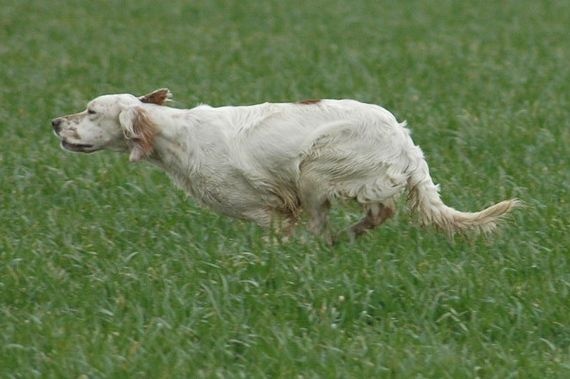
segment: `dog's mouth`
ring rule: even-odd
[[[61,143],[61,147],[67,150],[75,152],[81,152],[88,153],[93,152],[97,150],[98,149],[93,146],[95,145],[85,144],[78,144],[70,143],[62,139]]]

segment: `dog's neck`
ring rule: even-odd
[[[200,151],[194,129],[198,122],[193,116],[191,110],[181,110],[165,107],[155,107],[148,113],[152,121],[156,126],[157,130],[153,143],[153,151],[147,158],[147,160],[170,173],[175,172],[193,172],[199,164]]]
[[[147,160],[165,171],[176,185],[201,202],[214,206],[212,202],[207,200],[216,198],[210,194],[212,188],[219,188],[213,183],[223,176],[228,167],[219,161],[227,161],[227,145],[223,140],[224,138],[214,124],[193,115],[191,110],[187,110],[178,115],[165,117],[160,115],[154,119],[158,128],[154,141],[154,148]]]

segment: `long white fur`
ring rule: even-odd
[[[159,166],[171,176],[175,183],[204,205],[228,216],[251,220],[267,228],[277,220],[293,225],[302,208],[309,214],[311,230],[317,233],[326,233],[326,213],[333,198],[349,198],[361,203],[369,213],[358,230],[372,229],[393,213],[386,212],[380,217],[383,208],[393,210],[395,199],[407,189],[412,208],[417,212],[422,223],[433,224],[448,233],[469,230],[491,232],[501,217],[518,204],[516,199],[504,201],[479,212],[461,212],[447,206],[441,201],[437,187],[433,182],[421,149],[414,144],[404,123],[399,123],[392,114],[380,106],[349,100],[326,100],[304,103],[265,103],[260,105],[215,107],[203,105],[190,109],[176,109],[162,105],[171,93],[160,93],[157,101],[156,91],[140,98],[126,94],[101,96],[90,102],[85,112],[59,118],[58,134],[65,148],[76,151],[87,152],[105,149],[129,152],[131,161],[147,160]]]

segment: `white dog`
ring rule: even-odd
[[[478,212],[470,213],[458,211],[444,204],[431,177],[421,149],[414,144],[404,123],[399,123],[391,113],[379,106],[361,103],[353,100],[310,100],[297,103],[267,103],[249,106],[212,107],[203,105],[190,109],[175,109],[164,105],[171,95],[167,89],[160,89],[139,98],[129,94],[103,95],[89,102],[86,111],[53,119],[52,125],[64,149],[86,153],[104,149],[130,153],[130,161],[148,160],[166,171],[175,183],[204,205],[228,216],[251,220],[264,227],[281,224],[290,233],[302,209],[309,215],[309,230],[316,234],[323,234],[329,242],[334,241],[327,228],[328,212],[334,198],[353,199],[363,205],[365,216],[348,230],[349,236],[354,238],[378,226],[395,213],[395,198],[407,189],[412,209],[416,211],[422,224],[433,224],[449,234],[469,230],[489,232],[495,228],[497,221],[519,203],[516,199],[504,201]]]

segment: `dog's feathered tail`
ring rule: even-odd
[[[489,233],[493,231],[504,216],[514,208],[521,205],[520,201],[516,199],[505,200],[489,207],[478,212],[461,212],[444,204],[439,195],[439,190],[438,186],[434,184],[430,175],[428,166],[420,149],[416,148],[418,153],[415,167],[408,180],[409,200],[411,204],[411,208],[419,215],[421,223],[425,225],[432,224],[445,232],[450,236],[458,232],[473,231],[483,233]]]

